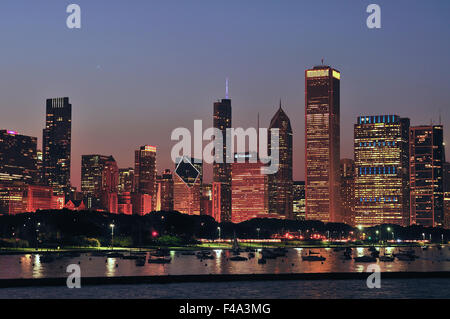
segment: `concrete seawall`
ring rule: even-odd
[[[138,276],[116,277],[91,277],[81,278],[81,285],[120,285],[153,284],[185,283],[200,282],[222,282],[245,281],[272,281],[295,280],[366,280],[370,273],[296,273],[292,274],[225,274],[203,275],[176,275],[154,276]],[[16,279],[0,279],[0,288],[29,287],[58,286],[66,286],[66,282],[67,278],[63,277],[59,278]],[[434,278],[450,278],[450,272],[445,271],[441,272],[386,272],[381,274],[382,279],[411,279]]]

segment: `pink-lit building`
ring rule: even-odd
[[[240,223],[255,218],[260,218],[269,217],[268,196],[268,175],[261,173],[261,169],[265,164],[258,161],[252,164],[252,159],[257,160],[257,154],[248,153],[244,154],[236,154],[236,157],[245,157],[245,163],[239,163],[237,162],[232,164],[232,182],[231,186],[232,194],[232,223]]]

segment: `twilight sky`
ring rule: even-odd
[[[411,119],[412,125],[437,123],[441,112],[444,126],[450,121],[450,1],[397,0],[393,1],[331,0],[327,1],[285,0],[131,0],[39,0],[1,0],[0,5],[0,105],[1,109],[0,128],[16,130],[25,135],[37,136],[40,144],[45,120],[45,98],[69,96],[73,106],[72,183],[79,188],[81,154],[114,155],[120,167],[133,166],[133,152],[139,145],[150,144],[158,146],[158,171],[171,167],[170,151],[175,142],[170,141],[171,130],[181,126],[193,129],[193,119],[204,119],[204,126],[212,126],[212,103],[225,95],[225,78],[230,77],[230,95],[232,99],[234,128],[256,126],[257,112],[261,113],[261,127],[267,127],[281,97],[294,131],[294,179],[304,179],[304,70],[320,63],[321,59],[341,71],[341,157],[353,157],[353,125],[358,115],[397,114]],[[369,30],[366,26],[366,6],[375,2],[382,7],[382,30]],[[71,3],[80,4],[82,11],[82,30],[71,30],[66,27],[66,7]],[[449,130],[444,127],[446,141],[450,140]]]

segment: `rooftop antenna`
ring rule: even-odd
[[[280,110],[282,107],[282,101],[280,97],[279,108]]]
[[[324,58],[322,58],[321,63],[322,61],[322,65],[324,65]]]
[[[226,99],[229,99],[229,80],[227,76],[226,81]]]
[[[442,124],[441,109],[440,110],[439,108],[439,125],[443,125]]]

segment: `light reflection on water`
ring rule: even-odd
[[[69,264],[80,264],[82,276],[89,277],[136,276],[198,274],[246,274],[269,273],[307,273],[340,272],[364,272],[369,264],[365,263],[357,263],[353,260],[343,260],[343,251],[335,251],[331,249],[310,249],[327,258],[325,262],[312,262],[302,261],[301,256],[309,253],[309,249],[295,248],[297,249],[289,249],[286,257],[280,257],[274,260],[268,259],[266,264],[257,264],[260,256],[260,251],[256,253],[256,257],[244,262],[228,260],[233,255],[228,251],[215,249],[212,253],[214,259],[199,260],[195,256],[185,255],[172,251],[170,255],[172,259],[171,264],[147,264],[143,267],[137,267],[134,260],[125,260],[118,258],[95,257],[88,254],[83,254],[79,257],[69,257],[57,258],[54,262],[44,263],[39,255],[0,255],[0,278],[30,278],[67,277],[66,268]],[[440,250],[433,248],[424,251],[420,248],[414,248],[415,252],[420,258],[413,262],[398,261],[392,262],[377,262],[383,271],[450,271],[450,251],[447,247]],[[368,248],[361,248],[353,249],[353,257],[367,255],[369,254]],[[380,249],[380,255],[398,253],[398,248],[389,247]],[[245,252],[240,255],[247,257]]]

